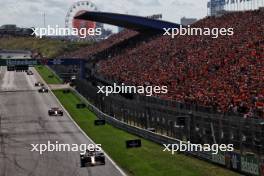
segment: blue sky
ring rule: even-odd
[[[153,14],[162,13],[164,20],[175,22],[179,22],[181,17],[190,17],[201,18],[207,16],[207,10],[206,6],[207,0],[91,0],[91,2],[95,3],[99,10],[102,11],[124,13],[136,15],[147,16]],[[71,5],[78,0],[4,0],[0,2],[0,9],[1,13],[0,20],[0,25],[7,24],[17,24],[18,26],[29,27],[43,27],[43,12],[47,13],[46,14],[46,24],[54,25],[58,25],[64,28],[64,23],[66,14]]]

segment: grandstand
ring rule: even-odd
[[[231,37],[222,36],[217,39],[213,39],[207,36],[179,36],[175,39],[163,36],[159,36],[149,42],[144,42],[134,48],[129,49],[125,52],[113,58],[100,61],[98,64],[99,68],[97,71],[107,79],[116,80],[132,85],[169,85],[169,93],[159,98],[174,100],[184,103],[190,103],[215,108],[219,112],[224,112],[231,111],[241,113],[246,117],[255,117],[264,118],[263,108],[264,108],[264,45],[263,24],[264,12],[259,10],[251,11],[230,13],[220,17],[209,17],[199,21],[192,26],[198,27],[207,27],[211,28],[216,27],[227,27],[234,26],[235,35]]]
[[[262,21],[264,16],[263,10],[228,13],[220,17],[208,17],[199,21],[192,25],[194,27],[207,27],[211,28],[220,27],[234,27],[234,35],[230,37],[224,36],[214,39],[209,36],[179,36],[175,39],[157,34],[148,36],[132,30],[125,30],[103,41],[74,52],[63,55],[62,58],[93,58],[96,65],[96,69],[97,75],[103,76],[106,80],[122,82],[132,85],[169,85],[169,93],[161,96],[159,95],[162,99],[194,104],[212,108],[221,113],[229,112],[233,112],[241,114],[245,117],[264,118],[264,73],[263,69],[264,65],[264,44],[263,25]]]
[[[199,105],[215,109],[220,113],[233,112],[241,114],[245,117],[252,117],[264,118],[264,74],[263,70],[264,64],[264,44],[263,25],[262,21],[264,16],[263,10],[256,10],[254,11],[234,12],[226,14],[220,17],[208,17],[199,21],[192,25],[194,27],[207,27],[211,28],[220,27],[234,27],[234,35],[231,37],[224,36],[214,39],[209,36],[178,36],[175,40],[167,36],[153,35],[146,37],[138,32],[130,30],[125,30],[103,41],[74,52],[63,55],[62,58],[95,58],[96,66],[96,73],[108,80],[122,82],[132,85],[169,85],[169,93],[159,97],[163,99]],[[136,37],[138,40],[131,40]]]

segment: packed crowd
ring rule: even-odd
[[[245,117],[250,117],[257,116],[264,119],[264,19],[264,13],[262,9],[257,11],[238,12],[226,14],[220,17],[208,17],[199,21],[192,26],[197,27],[207,27],[212,28],[216,27],[223,28],[234,28],[234,36],[220,36],[216,40],[209,36],[178,36],[173,39],[166,36],[161,36],[149,42],[143,42],[139,46],[108,60],[101,61],[97,64],[99,68],[98,72],[109,79],[135,85],[143,85],[168,86],[169,90],[168,94],[164,95],[156,95],[169,100],[175,100],[180,102],[189,103],[215,108],[218,112],[227,112],[229,111],[243,113]]]
[[[59,58],[87,58],[87,59],[95,54],[105,50],[115,45],[138,34],[138,32],[129,30],[125,30],[115,35],[110,36],[108,39],[102,41],[92,45],[87,46],[73,52],[66,53],[63,55],[59,56]]]

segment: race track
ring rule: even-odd
[[[80,168],[80,159],[79,152],[47,152],[41,155],[37,152],[31,152],[32,146],[29,144],[38,144],[58,141],[62,144],[88,144],[93,143],[79,130],[65,112],[63,117],[48,117],[48,110],[52,107],[60,107],[55,98],[52,94],[41,94],[37,92],[38,88],[34,87],[35,82],[41,81],[34,69],[34,76],[29,76],[22,72],[7,72],[5,68],[0,68],[0,176],[118,176],[122,174],[116,166],[112,162],[107,159],[105,166],[99,166],[87,168]]]

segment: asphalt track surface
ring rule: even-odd
[[[0,69],[0,176],[118,176],[122,174],[118,168],[108,159],[106,159],[106,165],[86,168],[80,168],[80,152],[47,152],[41,155],[37,152],[31,152],[32,147],[31,144],[47,144],[49,140],[54,143],[57,141],[61,144],[88,144],[92,143],[79,129],[65,112],[63,117],[48,117],[48,110],[52,107],[60,107],[55,97],[51,94],[41,94],[37,92],[38,88],[34,87],[35,82],[41,81],[40,79],[33,69],[34,75],[30,77],[23,72],[7,72],[5,67]]]

